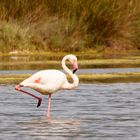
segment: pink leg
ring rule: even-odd
[[[15,90],[17,90],[24,93],[29,95],[37,99],[38,101],[37,107],[39,107],[41,105],[42,99],[41,98],[34,95],[30,93],[23,90],[21,90],[19,85],[17,85],[16,87],[15,85]]]
[[[50,114],[51,102],[51,94],[49,94],[48,101],[48,106],[47,113],[47,117],[50,118]]]

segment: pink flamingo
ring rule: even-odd
[[[78,69],[77,58],[75,55],[69,54],[71,55],[66,55],[62,60],[62,67],[67,74],[69,74],[73,81],[73,83],[69,83],[65,74],[62,72],[58,70],[43,70],[38,72],[34,74],[30,77],[21,82],[20,84],[15,86],[15,89],[31,96],[38,100],[37,108],[38,107],[41,105],[42,99],[42,98],[36,96],[32,94],[21,89],[21,87],[27,87],[31,88],[44,95],[49,95],[48,100],[48,106],[47,113],[47,117],[50,117],[50,111],[51,101],[51,97],[52,93],[53,93],[59,90],[69,90],[77,87],[79,83],[79,80],[76,74],[75,73],[77,70]],[[66,65],[66,60],[69,60],[72,65],[73,69],[73,71],[70,70]]]

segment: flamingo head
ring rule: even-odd
[[[69,55],[69,58],[68,58],[70,62],[72,65],[73,75],[78,69],[77,57],[74,55]]]

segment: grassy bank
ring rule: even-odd
[[[138,72],[136,73],[118,73],[102,74],[91,74],[79,75],[79,78],[81,82],[86,83],[99,83],[97,82],[102,83],[121,83],[126,82],[124,83],[131,82],[140,82],[140,73]]]
[[[134,73],[118,73],[102,74],[79,74],[78,76],[81,84],[82,83],[115,83],[120,82],[118,83],[125,82],[140,82],[140,72],[136,72]],[[17,84],[19,83],[30,76],[29,74],[18,74],[14,75],[8,74],[10,75],[0,75],[0,84]],[[70,80],[70,77],[67,78]]]
[[[11,0],[0,0],[0,7],[1,10],[0,15],[0,52],[12,52],[23,51],[27,52],[36,51],[65,51],[69,52],[74,51],[89,50],[89,49],[101,51],[126,51],[129,49],[135,50],[140,49],[140,17],[140,7],[139,0],[96,0],[92,1],[82,0],[78,1],[70,0],[52,0],[54,1],[46,0]]]
[[[3,70],[33,70],[50,69],[62,69],[61,64],[62,55],[58,56],[50,56],[43,55],[42,57],[37,55],[36,57],[34,56],[33,58],[32,56],[28,58],[27,56],[25,57],[26,56],[20,57],[22,56],[16,57],[10,56],[10,58],[9,59],[4,57],[2,62],[1,60],[0,62],[0,69]],[[92,55],[90,59],[88,58],[84,58],[87,56],[78,56],[78,61],[79,69],[86,68],[129,68],[139,67],[140,65],[140,57],[138,56],[129,57],[115,58],[104,58],[106,59],[100,58],[93,58],[93,56]],[[69,65],[69,64],[70,63],[66,64]],[[44,57],[46,56],[47,58]],[[40,57],[42,58],[39,58]]]

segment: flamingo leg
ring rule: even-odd
[[[48,105],[47,114],[47,118],[50,118],[50,114],[51,104],[51,94],[49,94],[48,101]]]
[[[41,105],[42,99],[42,98],[36,96],[30,93],[19,88],[19,86],[16,86],[15,89],[16,90],[29,95],[37,99],[38,101],[37,108]]]

